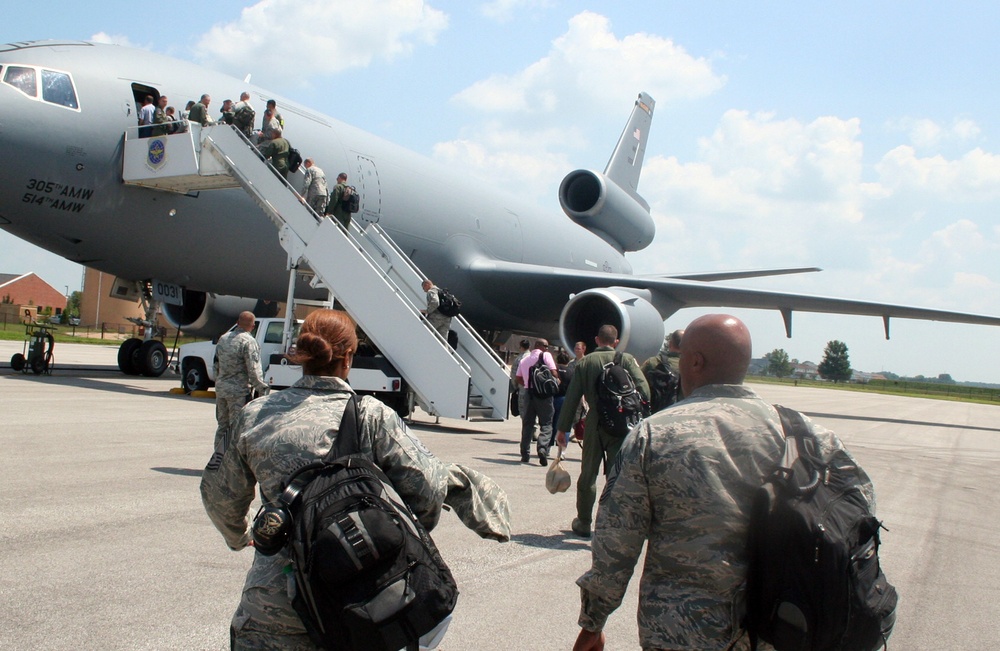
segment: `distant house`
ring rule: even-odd
[[[3,317],[7,322],[21,321],[25,310],[29,311],[33,319],[37,318],[37,314],[50,308],[53,315],[61,314],[66,307],[67,297],[61,292],[40,278],[37,274],[31,272],[24,274],[0,274],[0,301]]]
[[[801,363],[795,362],[792,363],[792,368],[791,377],[798,379],[805,379],[814,380],[819,379],[818,365],[810,361],[806,361]]]
[[[769,363],[766,358],[753,358],[750,362],[748,370],[748,375],[758,375],[762,376],[767,375],[767,371]]]

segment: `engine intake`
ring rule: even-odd
[[[164,304],[163,315],[171,325],[182,330],[186,334],[201,336],[216,337],[224,332],[235,323],[240,312],[253,310],[257,303],[256,299],[233,296],[219,295],[199,291],[184,289],[182,295],[183,305]]]
[[[560,334],[564,346],[571,350],[576,341],[584,341],[592,350],[594,338],[601,326],[607,324],[615,326],[618,330],[620,343],[617,349],[629,352],[640,362],[658,353],[664,341],[664,321],[649,299],[649,291],[629,288],[613,287],[590,289],[573,296],[565,306],[560,317]]]
[[[641,250],[651,243],[655,234],[655,226],[646,203],[642,199],[627,192],[603,174],[590,170],[576,170],[567,175],[560,184],[559,201],[564,211],[573,221],[598,235],[623,252]]]

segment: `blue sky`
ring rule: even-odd
[[[387,0],[287,0],[191,2],[182,0],[139,12],[133,2],[101,2],[99,11],[80,3],[38,2],[0,25],[0,42],[53,38],[117,42],[203,63],[252,81],[366,130],[533,198],[560,218],[556,192],[563,175],[579,167],[603,169],[638,91],[648,91],[657,102],[640,190],[649,202],[658,228],[654,245],[630,256],[638,274],[811,265],[825,269],[819,274],[744,281],[735,284],[1000,315],[1000,89],[994,80],[1000,3],[867,2],[815,3],[648,2],[589,3],[548,0],[445,1]],[[796,314],[790,341],[776,311],[733,311],[751,326],[757,356],[782,347],[795,359],[819,361],[828,340],[843,340],[857,369],[1000,382],[1000,328],[895,320],[887,343],[878,318]],[[0,272],[35,271],[57,288],[80,286],[81,268],[0,232]],[[684,310],[669,319],[668,328],[681,327],[704,311]]]

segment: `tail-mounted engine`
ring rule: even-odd
[[[589,289],[573,296],[563,309],[560,319],[560,333],[563,345],[572,350],[575,341],[583,341],[591,348],[599,328],[606,324],[615,326],[619,332],[619,349],[630,353],[640,362],[658,353],[664,341],[664,322],[660,314],[650,301],[650,291],[631,288],[613,287]]]
[[[651,243],[655,234],[655,226],[647,203],[636,195],[630,194],[605,175],[591,170],[577,170],[568,174],[563,180],[559,189],[559,201],[564,211],[573,221],[596,234],[622,252],[642,250]]]

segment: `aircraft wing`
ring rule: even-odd
[[[889,335],[889,318],[899,318],[1000,326],[1000,317],[859,300],[719,285],[681,278],[638,276],[574,270],[518,263],[482,259],[471,264],[469,270],[474,277],[496,287],[506,285],[523,296],[526,287],[551,289],[547,293],[560,292],[566,301],[569,296],[589,289],[611,287],[634,288],[641,297],[647,291],[664,320],[679,309],[694,307],[715,307],[773,309],[782,313],[787,335],[791,337],[791,316],[794,311],[821,313],[875,316],[882,317],[887,339]]]

